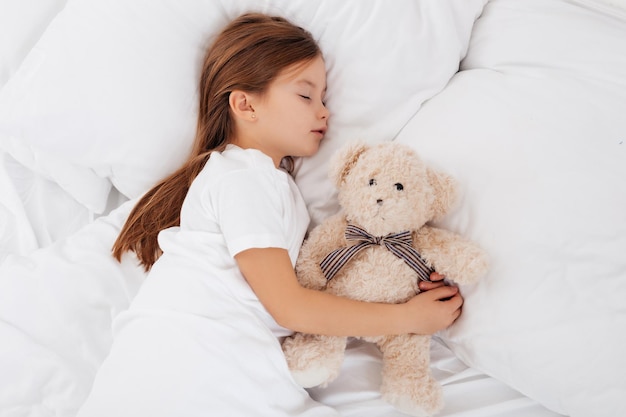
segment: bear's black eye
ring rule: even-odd
[[[374,179],[370,179],[369,181],[369,185],[371,186],[376,185],[376,180]]]
[[[404,189],[403,184],[399,183],[398,183],[394,184],[394,185],[398,191],[402,191]]]

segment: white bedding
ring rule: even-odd
[[[401,1],[393,9],[385,1],[266,1],[78,0],[48,2],[46,7],[33,7],[33,1],[4,0],[0,16],[0,104],[0,416],[76,416],[112,341],[112,323],[140,288],[145,275],[129,255],[120,265],[110,257],[110,247],[135,198],[183,158],[194,124],[196,64],[207,38],[231,17],[251,8],[283,14],[306,26],[319,39],[329,67],[328,105],[334,114],[325,144],[317,157],[298,162],[296,177],[316,223],[336,209],[334,191],[326,180],[325,160],[343,141],[357,137],[370,141],[396,140],[413,145],[430,162],[455,175],[464,189],[460,206],[442,224],[479,242],[492,255],[493,267],[485,282],[463,289],[467,300],[462,320],[432,341],[432,372],[443,385],[446,405],[440,416],[493,417],[626,416],[626,361],[622,352],[626,342],[626,185],[626,121],[626,5],[618,0],[497,0]],[[372,345],[351,341],[340,377],[326,388],[310,389],[311,398],[336,409],[343,416],[402,416],[379,398],[380,356]],[[224,341],[224,346],[253,357],[259,346]],[[176,381],[181,387],[194,390],[194,381]],[[200,354],[185,359],[191,365],[203,360]],[[234,403],[226,416],[245,410]],[[242,401],[260,393],[241,392]],[[200,406],[188,414],[207,415]],[[148,158],[136,150],[150,148]]]

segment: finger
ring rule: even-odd
[[[453,322],[455,322],[460,316],[462,312],[462,308],[459,308],[455,310],[452,315],[453,319]]]
[[[419,289],[422,291],[428,291],[445,285],[446,284],[442,281],[431,282],[425,281],[420,281],[418,284]]]
[[[430,294],[431,297],[436,300],[440,300],[450,298],[458,294],[458,288],[453,286],[448,286],[442,285],[442,286],[432,289],[425,294]]]
[[[437,272],[432,272],[429,277],[431,281],[443,281],[445,277],[444,275],[440,274]]]
[[[459,310],[461,309],[464,302],[464,300],[462,296],[457,292],[458,293],[444,301],[452,308]]]

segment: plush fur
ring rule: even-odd
[[[371,146],[360,142],[354,142],[340,150],[331,164],[331,178],[337,186],[341,211],[315,228],[305,242],[296,265],[297,276],[303,286],[359,300],[392,303],[404,302],[419,292],[417,274],[383,246],[377,245],[368,247],[351,260],[328,282],[320,267],[320,261],[333,250],[350,245],[343,234],[349,221],[376,236],[411,230],[414,246],[431,267],[458,284],[474,284],[487,270],[487,260],[484,252],[475,244],[452,232],[431,226],[426,223],[442,216],[451,208],[456,196],[456,185],[451,177],[427,167],[412,148],[393,142],[387,142]],[[441,387],[430,373],[430,336],[404,334],[392,336],[366,337],[362,339],[376,344],[382,353],[383,363],[381,393],[386,400],[402,411],[415,416],[431,416],[443,407]],[[338,376],[348,338],[297,333],[283,341],[283,350],[294,377],[303,387],[324,386]]]

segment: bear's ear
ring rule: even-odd
[[[365,142],[359,141],[355,141],[350,143],[349,143],[339,150],[337,152],[332,158],[329,167],[329,177],[337,187],[340,187],[346,176],[355,165],[360,157],[369,147]]]
[[[427,174],[428,180],[432,187],[434,195],[434,199],[432,205],[432,219],[436,220],[445,215],[456,202],[458,195],[457,183],[454,178],[446,174],[437,171],[431,168],[427,168]]]

